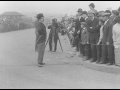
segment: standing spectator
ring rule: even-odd
[[[77,13],[78,11],[78,19],[75,20],[75,34],[74,32],[75,41],[76,51],[79,51],[79,48],[81,49],[81,47],[79,47],[79,44],[80,39],[81,35],[80,37],[81,33],[81,22],[85,21],[84,20],[81,15],[82,15],[82,9],[80,9],[82,8],[78,9]],[[77,33],[80,29],[80,33],[79,34]]]
[[[94,12],[95,14],[96,17],[97,15],[97,10],[95,10],[95,6],[94,3],[90,3],[89,6],[90,10]]]
[[[113,32],[112,30],[113,34],[113,38],[115,50],[115,64],[120,66],[120,57],[119,59],[120,55],[120,15],[118,18],[117,16],[116,23],[113,27]]]
[[[100,34],[100,30],[99,19],[95,17],[95,13],[92,11],[88,11],[89,21],[88,19],[87,25],[87,29],[89,33],[90,42],[91,46],[92,58],[91,62],[93,62],[97,61],[97,56],[96,45],[98,42]]]
[[[85,60],[89,60],[91,57],[91,46],[89,36],[88,30],[86,34],[87,34],[87,39],[88,39],[86,44],[85,45],[85,56],[86,56]],[[86,11],[83,11],[82,16],[84,19],[86,23],[87,26],[87,21],[89,20],[88,15]]]
[[[103,37],[103,32],[104,20],[103,22],[102,17],[99,22],[99,25],[101,25],[100,31],[100,35],[99,40],[97,44],[97,62],[95,63],[100,63],[101,61],[102,51],[102,47],[101,49],[102,45],[101,46],[102,42],[101,41]]]
[[[104,12],[102,16],[103,18],[103,19],[105,22],[103,28],[103,32],[102,45],[102,62],[101,60],[100,64],[104,64],[107,63],[108,65],[112,65],[113,64],[113,60],[115,59],[113,59],[114,55],[113,50],[112,51],[113,47],[112,43],[113,45],[112,40],[110,37],[112,37],[110,34],[111,31],[112,33],[112,26],[113,26],[111,21],[109,19],[111,14],[106,11],[105,10],[105,14]]]
[[[35,26],[36,32],[35,30],[36,36],[36,40],[35,51],[38,52],[38,64],[41,68],[42,65],[44,65],[43,60],[45,48],[45,44],[47,35],[46,28],[43,22],[44,22],[44,18],[43,14],[39,13],[41,14],[38,14],[36,18],[38,19],[35,21]]]
[[[81,25],[82,30],[81,33],[81,42],[80,42],[82,46],[81,45],[82,49],[83,49],[81,54],[86,58],[85,55],[86,57],[86,52],[85,54],[86,50],[85,51],[86,47],[85,49],[86,45],[87,43],[88,45],[88,32],[86,26],[87,25],[86,22],[82,22]],[[87,56],[87,58],[88,58],[88,57]],[[86,59],[85,58],[85,60],[86,60]]]

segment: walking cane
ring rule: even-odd
[[[48,37],[45,47],[46,47],[49,40],[49,39]]]
[[[63,50],[60,40],[58,35],[58,37],[59,41],[62,52],[63,52]]]

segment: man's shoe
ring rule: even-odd
[[[45,65],[45,63],[39,63],[39,65]]]
[[[96,62],[96,60],[92,59],[94,60],[89,61],[92,62]]]
[[[113,63],[108,63],[105,65],[113,65]]]
[[[96,62],[98,65],[100,62],[99,58]]]
[[[87,57],[84,59],[89,60],[91,59]]]
[[[101,61],[100,64],[106,64],[105,61]]]
[[[42,65],[40,64],[38,64],[38,67],[42,67]]]

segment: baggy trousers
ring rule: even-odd
[[[44,63],[43,62],[43,60],[45,48],[45,42],[38,45],[39,50],[38,55],[38,64]]]

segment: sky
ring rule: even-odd
[[[49,13],[64,14],[69,14],[67,15],[76,14],[78,9],[79,8],[83,8],[81,9],[86,10],[88,11],[89,9],[88,5],[91,3],[94,3],[96,7],[95,6],[96,10],[100,11],[101,10],[105,10],[110,7],[113,9],[118,9],[119,6],[120,8],[120,1],[0,1],[0,14],[7,11],[12,11],[23,12],[34,13],[32,12],[43,13]]]

